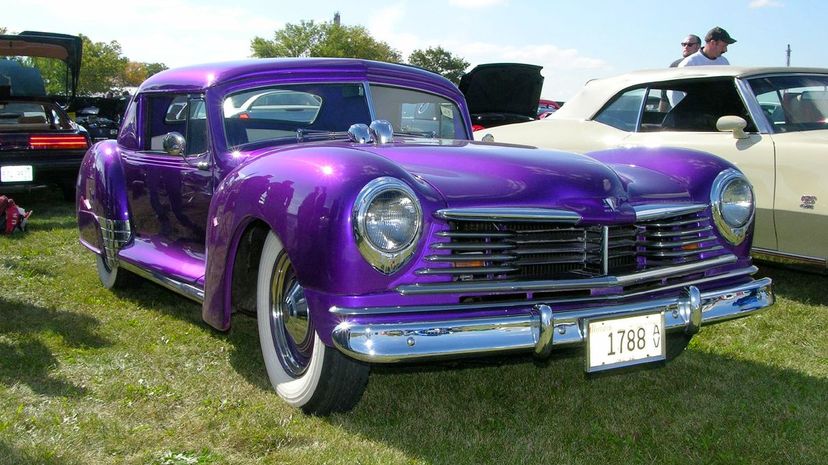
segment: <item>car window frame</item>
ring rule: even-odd
[[[137,145],[139,152],[170,157],[177,157],[190,158],[202,156],[210,152],[210,133],[206,109],[206,99],[204,93],[183,92],[152,92],[139,95],[141,128],[139,130],[140,137]],[[153,136],[151,132],[153,112],[153,99],[170,99],[164,114],[164,124],[170,124],[167,118],[170,108],[175,104],[177,97],[185,96],[186,104],[176,114],[184,113],[184,126],[182,131],[169,131],[159,136],[163,137],[171,132],[178,132],[185,138],[185,152],[180,155],[172,155],[161,149],[152,149],[152,140]],[[191,110],[194,102],[201,102],[204,110],[205,131],[204,135],[205,143],[205,150],[192,153],[189,150]]]

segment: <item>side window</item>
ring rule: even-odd
[[[176,132],[184,136],[186,143],[185,154],[190,155],[204,152],[207,148],[207,129],[203,98],[199,96],[192,96],[184,94],[166,94],[146,96],[144,117],[145,125],[144,150],[163,152],[163,139],[169,132]]]
[[[627,91],[619,95],[601,110],[598,113],[594,118],[595,121],[605,124],[624,131],[632,132],[636,130],[641,109],[647,89],[641,88]]]
[[[791,75],[766,77],[750,80],[749,84],[765,116],[771,124],[774,132],[817,130],[828,128],[828,76]]]
[[[717,80],[697,80],[665,86],[653,87],[650,91],[651,96],[662,95],[658,110],[644,115],[641,131],[661,130],[707,132],[717,132],[716,123],[720,117],[731,115],[744,118],[747,123],[746,132],[756,132],[756,126],[739,95],[732,79],[721,79]]]

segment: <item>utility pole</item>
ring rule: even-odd
[[[787,45],[786,55],[787,59],[786,58],[786,63],[787,67],[790,67],[790,63],[791,51],[790,44]]]

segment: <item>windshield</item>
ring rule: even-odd
[[[235,93],[226,97],[222,105],[227,147],[232,148],[259,141],[282,140],[293,142],[314,139],[305,137],[309,134],[335,133],[343,135],[354,124],[371,124],[372,118],[365,87],[357,83],[341,83],[337,84],[303,84],[257,88]],[[440,96],[420,91],[377,85],[371,85],[371,100],[374,106],[373,119],[389,120],[397,133],[428,137],[466,138],[462,114],[454,103]]]
[[[828,76],[791,75],[751,79],[749,83],[765,116],[771,124],[774,132],[785,132],[821,129],[828,129]]]

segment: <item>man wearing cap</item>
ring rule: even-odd
[[[705,45],[697,52],[687,57],[679,63],[678,67],[709,65],[729,65],[729,61],[722,55],[727,52],[728,45],[737,42],[728,33],[727,31],[720,27],[715,27],[709,31],[705,37]]]

